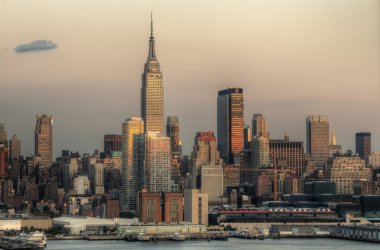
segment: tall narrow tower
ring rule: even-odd
[[[6,143],[7,139],[7,132],[5,128],[5,124],[4,123],[0,123],[0,143],[4,143],[2,144]]]
[[[131,117],[122,124],[122,202],[123,202],[122,206],[123,210],[136,210],[136,204],[137,194],[141,189],[143,184],[142,180],[143,176],[144,158],[143,160],[144,154],[144,136],[143,138],[144,130],[144,123],[141,118],[137,117]]]
[[[171,148],[172,158],[178,158],[180,155],[180,149],[179,126],[179,121],[178,116],[169,116],[167,117],[166,130],[166,136],[170,138],[170,142]]]
[[[367,165],[369,161],[369,156],[371,153],[371,133],[369,132],[362,132],[360,133],[356,133],[356,137],[355,135],[356,141],[356,153],[359,154],[360,158],[364,159],[366,162]]]
[[[218,149],[222,158],[226,163],[233,164],[239,164],[240,161],[239,156],[241,152],[244,148],[244,115],[243,92],[243,88],[229,88],[218,92],[217,105],[217,135]]]
[[[319,115],[308,115],[306,122],[306,143],[307,153],[310,154],[311,158],[315,163],[316,169],[322,169],[325,165],[329,156],[329,122],[327,116]]]
[[[153,22],[151,18],[151,35],[149,41],[149,49],[147,61],[145,64],[144,71],[142,75],[141,102],[141,115],[144,121],[145,133],[152,131],[159,131],[162,135],[164,132],[164,100],[163,75],[160,70],[160,65],[157,59],[155,51],[155,42],[153,34]]]
[[[46,167],[51,167],[53,160],[53,117],[44,114],[42,115],[37,115],[36,119],[35,136],[35,156],[41,157],[42,164]]]
[[[268,137],[266,121],[265,117],[261,114],[253,114],[252,123],[252,136],[264,137]]]

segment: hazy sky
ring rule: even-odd
[[[262,113],[266,117],[272,138],[281,138],[287,132],[293,140],[305,140],[305,121],[307,114],[325,114],[329,116],[330,128],[335,128],[338,142],[346,149],[354,149],[354,132],[370,130],[373,134],[373,150],[380,150],[380,4],[378,0],[288,0],[206,1],[169,0],[165,1],[85,0],[38,1],[0,0],[0,122],[6,123],[9,136],[16,133],[22,141],[22,154],[29,155],[33,153],[35,115],[45,112],[54,116],[54,148],[56,157],[65,148],[83,153],[102,148],[103,135],[109,133],[121,133],[121,124],[128,116],[140,116],[140,98],[141,76],[147,55],[150,26],[150,12],[153,11],[157,54],[164,76],[165,98],[165,115],[179,115],[184,152],[190,153],[196,131],[209,130],[216,131],[216,103],[217,91],[229,86],[244,88],[246,123],[251,124],[252,113]]]

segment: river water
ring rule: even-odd
[[[335,249],[333,250],[340,249],[349,250],[354,249],[369,250],[373,249],[380,250],[380,244],[334,239],[275,239],[277,240],[267,239],[263,241],[259,240],[230,239],[227,241],[195,241],[173,242],[159,242],[155,243],[151,242],[136,242],[114,241],[96,241],[74,240],[66,240],[48,241],[48,246],[44,249],[64,250],[62,249],[101,250],[124,250],[147,249],[164,250],[168,249],[185,250],[232,250],[237,249],[241,250],[264,249],[284,249],[293,250],[300,249],[304,250],[313,249]]]

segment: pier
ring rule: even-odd
[[[333,227],[332,226],[330,236],[333,238],[337,238],[350,240],[361,241],[380,243],[380,226],[372,225],[361,225],[339,226],[340,225]]]
[[[141,234],[132,234],[126,235],[124,239],[127,241],[151,241],[155,242],[160,241],[174,241],[195,240],[204,240],[208,241],[213,240],[224,240],[224,241],[228,240],[229,236],[228,234],[222,233],[194,233],[190,234],[181,234],[181,239],[178,238],[178,235],[174,234],[143,234],[143,237],[141,237]]]

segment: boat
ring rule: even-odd
[[[143,233],[139,233],[136,238],[138,241],[150,241],[150,236]]]
[[[185,241],[186,239],[184,235],[179,233],[175,233],[171,239],[174,241]]]
[[[18,236],[18,237],[27,241],[33,242],[37,244],[38,248],[45,248],[47,245],[47,239],[46,235],[42,232],[36,231],[37,232],[32,232],[28,234],[22,233]]]

